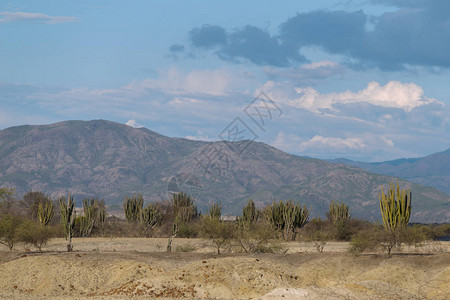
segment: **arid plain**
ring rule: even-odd
[[[131,297],[142,299],[162,298],[169,299],[378,299],[450,299],[450,242],[433,242],[418,248],[405,248],[390,259],[381,253],[370,253],[355,257],[345,252],[349,244],[342,242],[328,242],[320,254],[313,243],[289,242],[284,253],[260,254],[250,254],[227,252],[217,256],[207,240],[197,239],[175,239],[173,246],[178,250],[170,253],[164,251],[168,239],[128,238],[76,238],[74,242],[74,252],[65,252],[65,240],[54,239],[40,252],[18,245],[14,251],[8,251],[5,246],[0,246],[0,299],[127,299]]]

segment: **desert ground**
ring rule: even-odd
[[[328,242],[320,254],[313,243],[292,242],[285,244],[287,252],[274,254],[251,254],[227,252],[217,255],[207,239],[174,239],[173,249],[188,248],[190,252],[164,252],[168,239],[128,238],[78,238],[73,240],[74,252],[66,253],[64,239],[54,239],[39,252],[19,244],[11,251],[0,245],[0,299],[151,299],[155,298],[174,299],[184,298],[191,299],[450,299],[450,242],[433,242],[419,248],[410,247],[388,259],[383,253],[370,253],[355,257],[345,252],[349,244],[342,242]]]

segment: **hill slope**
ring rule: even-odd
[[[158,200],[170,196],[170,192],[182,190],[195,196],[200,207],[204,209],[213,201],[221,201],[225,213],[239,214],[244,203],[251,197],[261,205],[274,201],[287,199],[300,200],[310,208],[312,216],[325,215],[331,200],[343,201],[352,207],[352,215],[372,219],[379,219],[378,196],[379,186],[392,181],[392,177],[374,174],[354,167],[291,155],[262,143],[243,141],[230,144],[223,142],[207,143],[163,136],[144,128],[138,129],[108,121],[68,121],[50,125],[13,127],[0,131],[0,186],[15,187],[19,196],[30,190],[38,190],[49,193],[54,197],[66,195],[69,190],[78,201],[84,196],[97,196],[106,200],[107,204],[121,204],[125,195],[141,192],[146,200]],[[413,188],[414,221],[450,221],[450,197],[437,190],[400,180],[402,186]],[[240,155],[231,149],[244,145],[248,146]]]
[[[416,183],[433,187],[442,191],[450,195],[450,148],[445,151],[433,154],[422,158],[400,159],[390,161],[370,163],[364,162],[353,161],[345,159],[340,159],[330,160],[330,162],[338,163],[342,163],[364,169],[376,173],[403,178],[409,181]]]

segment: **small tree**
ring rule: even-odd
[[[221,248],[232,240],[234,236],[235,229],[233,224],[225,222],[217,218],[204,217],[202,220],[201,230],[202,234],[205,238],[211,239],[215,246],[216,246],[217,254],[221,254]]]
[[[11,250],[13,249],[15,243],[18,239],[17,231],[22,221],[19,217],[11,214],[5,214],[0,217],[0,244],[4,244],[5,245]]]
[[[61,214],[61,222],[63,226],[64,230],[64,234],[67,241],[67,251],[70,252],[73,250],[72,241],[74,230],[76,215],[74,208],[75,207],[73,199],[69,192],[67,203],[65,202],[65,198],[63,197],[59,199]]]
[[[8,213],[11,213],[11,210],[13,206],[13,201],[15,190],[11,188],[0,188],[0,215]]]
[[[18,230],[18,240],[26,244],[31,244],[35,246],[40,251],[42,251],[42,247],[46,245],[49,240],[54,236],[54,231],[52,227],[48,226],[43,226],[40,224],[28,220],[28,221],[23,222],[20,226]]]

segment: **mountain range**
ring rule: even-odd
[[[374,173],[382,174],[391,176],[400,177],[409,181],[416,183],[433,187],[442,191],[450,195],[450,148],[442,152],[432,154],[425,157],[405,159],[400,159],[382,162],[374,162],[370,163],[366,162],[361,162],[349,160],[344,158],[329,160],[327,161],[334,163],[340,163],[364,169]]]
[[[145,128],[135,128],[110,121],[97,120],[93,121],[68,121],[47,125],[32,126],[27,125],[8,128],[0,131],[0,187],[15,187],[17,198],[29,191],[42,191],[55,198],[71,192],[80,205],[80,198],[94,196],[104,199],[107,205],[121,205],[124,197],[137,193],[142,193],[146,201],[155,201],[169,198],[173,192],[183,191],[194,196],[198,205],[204,212],[212,202],[221,202],[224,214],[237,215],[250,197],[261,207],[273,201],[293,199],[306,205],[311,211],[311,216],[324,216],[331,200],[342,201],[349,205],[353,216],[373,220],[380,220],[378,198],[380,187],[396,180],[393,176],[372,173],[357,167],[289,154],[263,143],[245,140],[234,142],[208,142],[166,137]],[[434,188],[399,179],[400,186],[413,190],[413,222],[450,222],[450,196]]]

